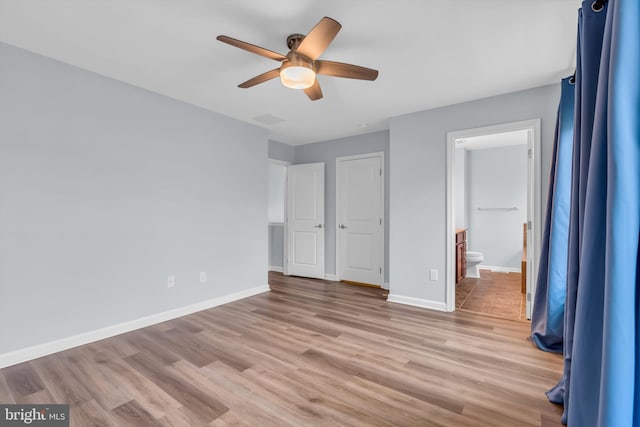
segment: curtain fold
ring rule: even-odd
[[[551,402],[565,404],[565,410],[562,419],[562,423],[567,423],[568,413],[567,409],[571,390],[569,386],[572,370],[573,345],[575,332],[576,305],[581,263],[580,255],[582,251],[586,192],[591,154],[593,129],[600,60],[607,7],[606,3],[600,11],[594,11],[591,6],[592,1],[586,0],[579,12],[575,88],[574,138],[573,144],[570,219],[568,237],[567,276],[563,344],[564,364],[563,375],[558,384],[547,393]]]
[[[611,0],[609,4],[605,26],[594,125],[591,173],[587,186],[585,225],[585,242],[592,241],[594,246],[586,245],[582,255],[586,268],[582,271],[578,286],[573,362],[568,420],[576,425],[586,425],[596,419],[599,426],[638,426],[638,366],[640,355],[637,351],[639,302],[638,252],[640,227],[640,96],[638,81],[640,74],[639,60],[640,10],[637,0]],[[594,336],[602,340],[595,352],[590,337],[594,329],[602,332]],[[580,381],[584,375],[589,375],[591,382]]]
[[[562,378],[556,387],[548,392],[549,400],[566,405],[562,421],[572,426],[640,427],[640,98],[640,3],[636,0],[609,0],[601,9],[596,1],[584,1],[579,15],[576,81],[573,160],[564,329],[564,370]]]
[[[567,257],[570,205],[574,118],[575,84],[573,77],[563,79],[561,83],[561,95],[556,124],[553,153],[548,192],[547,209],[533,310],[531,321],[531,338],[540,349],[552,352],[563,352],[564,311],[566,290]]]

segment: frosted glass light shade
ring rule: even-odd
[[[309,68],[301,66],[291,66],[280,69],[280,77],[281,81],[284,86],[294,89],[305,89],[310,87],[314,84],[316,76],[315,72]]]

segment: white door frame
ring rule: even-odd
[[[287,256],[287,216],[287,193],[288,195],[287,187],[288,171],[287,166],[291,165],[291,162],[268,158],[269,162],[274,164],[281,165],[285,167],[284,173],[285,175],[284,190],[284,200],[283,237],[283,252],[282,256],[283,264],[282,271],[284,275],[288,275]]]
[[[340,282],[340,250],[338,234],[338,219],[340,216],[340,207],[338,201],[339,188],[340,184],[338,177],[338,162],[371,158],[380,158],[381,170],[381,178],[380,183],[381,189],[380,208],[382,223],[382,232],[380,233],[381,257],[380,263],[381,267],[381,288],[385,286],[384,282],[385,272],[385,239],[384,241],[386,219],[384,215],[385,197],[385,183],[384,152],[375,152],[366,154],[338,157],[336,157],[336,190],[335,194],[336,198],[335,227],[336,239],[335,237],[336,247],[335,253],[336,275],[336,280]]]
[[[455,197],[454,191],[455,141],[462,138],[467,138],[521,130],[528,130],[528,144],[534,167],[529,171],[528,182],[529,194],[533,195],[533,200],[528,200],[528,212],[533,211],[533,219],[530,232],[534,239],[528,239],[527,246],[528,259],[527,264],[527,317],[531,313],[535,292],[541,236],[541,221],[542,215],[541,190],[541,122],[539,118],[491,126],[455,131],[447,133],[447,166],[446,221],[446,311],[455,311],[455,257],[454,253],[455,219],[454,203]]]

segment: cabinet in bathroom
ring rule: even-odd
[[[466,277],[466,229],[456,229],[455,243],[456,251],[456,283],[457,283]]]

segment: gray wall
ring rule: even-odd
[[[273,161],[269,161],[268,166],[268,219],[269,223],[283,223],[285,215],[285,200],[286,182],[287,166]]]
[[[542,133],[541,137],[542,193],[547,189],[556,113],[560,94],[560,85],[552,85],[401,116],[390,120],[390,165],[391,185],[389,194],[390,202],[390,290],[392,294],[441,303],[445,303],[446,255],[446,132],[493,125],[541,117]],[[429,281],[429,269],[439,270],[439,280]]]
[[[259,286],[266,286],[267,226],[267,139],[264,130],[0,43],[0,354]],[[167,289],[167,275],[176,275],[176,287]],[[199,271],[207,271],[209,283],[199,284]]]
[[[268,157],[271,159],[279,160],[291,163],[293,163],[295,158],[295,147],[287,144],[272,140],[268,140]]]
[[[295,164],[325,162],[325,273],[330,274],[336,274],[336,255],[335,251],[336,245],[336,158],[339,157],[377,152],[384,152],[385,186],[385,273],[385,282],[388,282],[389,260],[388,244],[389,240],[389,200],[388,202],[390,176],[389,167],[389,131],[382,131],[373,133],[303,145],[295,147]]]
[[[269,267],[283,268],[283,259],[284,251],[283,253],[284,229],[284,224],[269,224]]]
[[[523,240],[523,225],[527,220],[527,183],[528,179],[527,168],[528,161],[526,144],[505,147],[469,150],[468,154],[467,168],[469,180],[468,193],[470,205],[467,237],[468,241],[467,250],[482,252],[485,257],[481,265],[512,269],[519,273],[521,267]],[[516,211],[480,210],[477,208],[510,208],[517,207]]]

